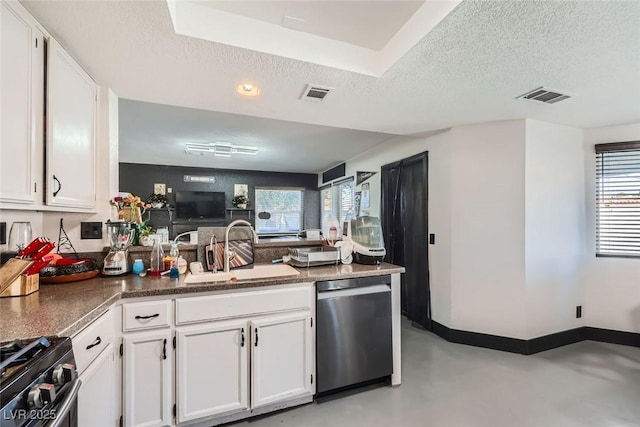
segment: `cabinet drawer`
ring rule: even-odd
[[[123,311],[123,330],[128,331],[166,327],[170,326],[171,320],[171,300],[155,301],[135,303],[130,303],[122,305]]]
[[[207,321],[263,314],[277,312],[311,308],[313,300],[313,287],[311,283],[307,285],[293,288],[261,290],[252,290],[243,292],[188,298],[176,299],[176,325]]]
[[[82,373],[105,348],[113,341],[115,333],[115,328],[113,310],[109,310],[85,328],[78,334],[72,338],[74,356],[76,361],[78,373]]]

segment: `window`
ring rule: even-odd
[[[333,184],[327,187],[321,188],[321,224],[323,231],[325,228],[325,221],[329,215],[333,215],[341,223],[346,220],[351,219],[356,217],[355,213],[354,190],[354,179],[350,178]]]
[[[596,256],[627,256],[640,257],[640,141],[596,145],[596,207],[597,211],[596,250]]]
[[[255,192],[256,214],[256,232],[260,234],[287,234],[302,232],[303,222],[304,189],[278,188],[266,188],[256,188]],[[269,216],[269,219],[261,219],[260,216],[264,217]],[[266,212],[271,215],[259,215]]]

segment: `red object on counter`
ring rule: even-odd
[[[37,261],[38,261],[51,252],[55,247],[55,243],[51,242],[46,242],[44,245],[39,248],[36,252],[31,255],[31,259]],[[50,256],[49,261],[53,258],[51,257]]]
[[[38,237],[33,240],[17,254],[18,259],[19,258],[29,257],[33,254],[37,252],[46,244],[51,241],[45,237]]]
[[[55,247],[55,243],[51,242],[47,237],[38,237],[31,242],[21,251],[18,253],[18,257],[25,259],[29,258],[34,262],[25,272],[26,276],[36,274],[50,262],[55,257],[52,255],[48,255]]]

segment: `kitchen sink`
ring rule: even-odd
[[[237,269],[229,272],[207,273],[194,275],[190,274],[186,277],[184,283],[188,284],[201,283],[207,283],[224,282],[230,280],[233,276],[238,280],[253,280],[271,278],[296,276],[300,274],[298,270],[286,264],[277,264],[275,265],[256,265],[250,269]]]

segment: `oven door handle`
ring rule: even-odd
[[[67,395],[65,399],[56,411],[55,418],[47,427],[60,427],[64,421],[67,415],[71,409],[73,404],[77,397],[82,381],[77,377],[71,384],[71,388]]]

